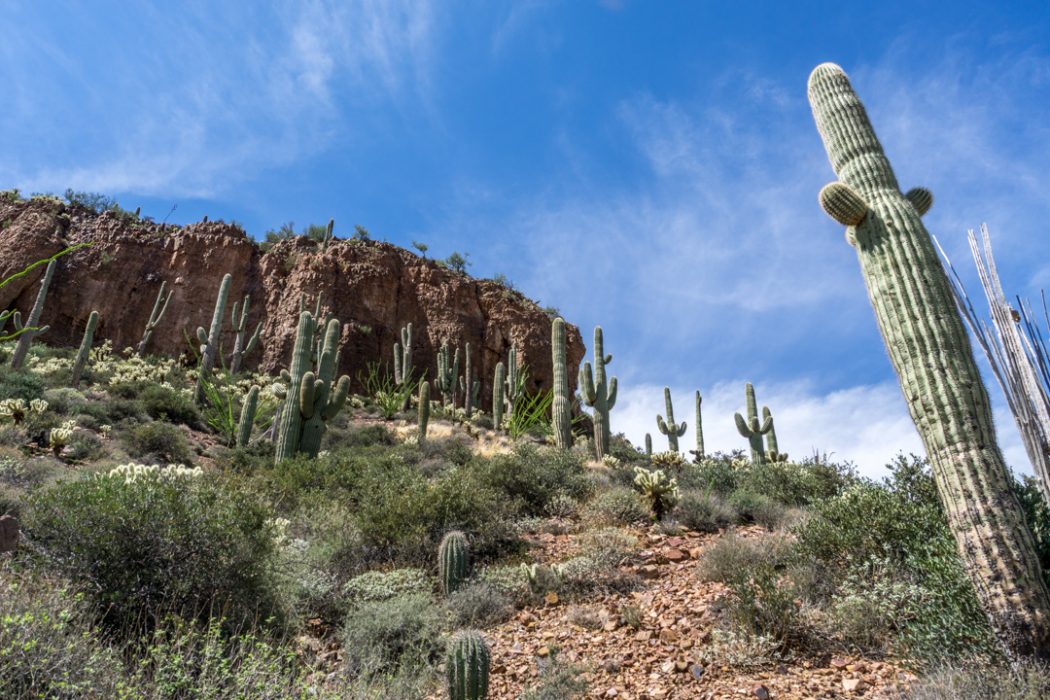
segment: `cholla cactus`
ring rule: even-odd
[[[169,464],[163,467],[156,465],[146,465],[135,463],[127,463],[111,469],[104,477],[121,479],[127,484],[139,481],[172,481],[198,478],[204,473],[200,467],[189,468],[182,464]],[[101,479],[104,475],[96,475]]]
[[[28,406],[30,411],[37,414],[42,414],[46,412],[50,404],[44,399],[34,399],[28,402]]]
[[[442,591],[445,595],[449,595],[462,585],[469,575],[469,552],[466,536],[461,531],[449,531],[441,540],[438,552],[438,559],[439,579]]]
[[[446,660],[447,687],[450,700],[484,700],[488,694],[491,654],[488,646],[480,632],[473,630],[463,630],[454,634],[449,643]]]
[[[103,439],[107,439],[110,437],[112,430],[112,426],[108,424],[103,424],[99,426],[99,433]]]
[[[603,465],[612,469],[618,468],[621,464],[621,460],[616,457],[612,455],[605,455],[601,461]]]
[[[235,341],[230,363],[230,373],[234,375],[239,373],[244,357],[251,353],[258,343],[263,323],[259,322],[251,336],[245,342],[247,318],[249,314],[250,295],[246,293],[238,316],[238,302],[234,303],[232,311],[232,326],[235,333]]]
[[[165,297],[166,282],[162,282],[160,289],[156,298],[154,306],[151,312],[150,317],[137,348],[137,353],[139,357],[145,357],[146,351],[154,331],[165,313],[171,298],[173,292],[169,290]]]
[[[13,422],[18,425],[23,422],[29,409],[28,405],[24,399],[17,398],[15,399],[7,399],[0,401],[0,419]]]
[[[680,470],[685,466],[686,462],[680,453],[675,451],[666,451],[651,455],[650,459],[652,464],[662,469],[669,469]]]
[[[640,488],[643,497],[652,511],[655,520],[660,521],[677,503],[679,499],[679,492],[676,478],[668,478],[662,470],[647,470],[641,467],[635,467],[635,484]]]
[[[672,399],[669,387],[664,387],[665,408],[667,417],[666,422],[662,416],[657,415],[656,419],[659,431],[668,438],[669,446],[669,451],[678,452],[678,438],[684,435],[687,427],[686,422],[682,422],[680,425],[676,424],[674,419]]]
[[[564,564],[556,564],[549,566],[538,564],[531,564],[521,563],[520,568],[525,577],[531,592],[535,594],[543,594],[553,591],[558,592],[563,584],[565,569]]]
[[[58,455],[64,447],[70,443],[77,427],[75,420],[68,420],[61,424],[61,426],[51,429],[49,435],[49,445],[55,455]]]

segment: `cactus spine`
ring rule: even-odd
[[[204,387],[208,380],[218,354],[222,324],[225,313],[232,276],[226,273],[222,280],[218,294],[210,328],[207,333],[202,327],[197,327],[197,338],[201,344],[201,357],[195,394],[197,403],[203,403],[205,395]]]
[[[17,369],[21,367],[36,336],[47,331],[49,326],[37,328],[46,299],[47,292],[55,271],[57,260],[50,260],[41,281],[41,285],[33,307],[25,324],[21,324],[21,316],[16,312],[13,317],[16,330],[21,332],[12,358],[11,369]]]
[[[465,343],[465,352],[464,375],[459,378],[459,386],[464,396],[464,407],[466,418],[471,418],[474,408],[478,402],[478,396],[480,389],[480,381],[473,379],[473,373],[471,361],[471,348],[469,343]]]
[[[245,343],[247,318],[249,313],[250,295],[245,294],[239,316],[237,302],[234,303],[232,314],[232,323],[235,334],[235,343],[231,358],[230,373],[236,375],[240,370],[243,357],[252,352],[258,342],[262,325],[260,321],[253,333]]]
[[[997,444],[988,394],[981,380],[967,333],[953,300],[951,287],[921,217],[933,202],[929,192],[919,187],[903,194],[862,105],[843,70],[834,64],[821,64],[811,74],[807,91],[817,126],[838,180],[822,188],[819,199],[827,214],[847,227],[847,239],[854,247],[881,333],[911,414],[927,452],[944,508],[967,572],[998,639],[1012,657],[1049,657],[1050,653],[1050,596],[1041,574],[1035,543],[1012,489],[1009,471]]]
[[[169,290],[165,297],[166,282],[162,282],[161,286],[142,337],[137,347],[137,353],[139,357],[145,357],[147,348],[155,329],[165,313],[171,298],[173,292]]]
[[[452,594],[469,576],[469,554],[466,536],[461,531],[449,531],[441,540],[438,552],[438,559],[439,579],[442,591],[446,595]]]
[[[418,442],[421,444],[425,441],[426,437],[430,413],[430,384],[424,381],[420,383],[417,409],[418,413],[417,424],[417,431]]]
[[[437,355],[438,369],[437,376],[435,380],[435,389],[441,392],[444,406],[454,409],[456,401],[456,392],[460,361],[460,354],[458,346],[452,356],[447,340],[442,345]]]
[[[605,367],[612,361],[612,355],[604,355],[603,333],[600,326],[596,326],[594,333],[594,365],[593,374],[590,362],[585,362],[580,371],[580,380],[581,392],[585,403],[593,408],[594,440],[595,456],[599,461],[607,454],[611,437],[609,421],[609,412],[615,405],[617,393],[617,379],[614,377],[607,382]]]
[[[569,449],[572,444],[571,421],[571,402],[569,398],[566,365],[566,351],[565,324],[562,318],[558,317],[552,321],[552,350],[554,394],[552,402],[552,426],[556,445],[562,449]]]
[[[258,397],[260,390],[259,386],[253,385],[246,396],[243,403],[238,424],[236,439],[236,447],[246,447],[249,442],[254,424],[258,405]]]
[[[770,462],[786,462],[788,457],[786,453],[779,453],[774,420],[768,407],[763,407],[763,419],[769,421],[770,429],[766,436],[766,440],[765,459]]]
[[[494,376],[492,407],[494,430],[500,430],[503,421],[505,382],[505,369],[503,363],[499,362],[496,366]]]
[[[734,417],[738,431],[743,437],[748,438],[753,464],[762,464],[764,460],[763,436],[767,434],[772,428],[772,420],[767,411],[765,419],[760,423],[758,417],[757,404],[753,385],[748,382],[745,386],[747,420],[739,413],[735,413]]]
[[[450,700],[483,700],[488,696],[489,676],[491,657],[489,647],[480,632],[473,630],[463,630],[454,634],[449,643],[446,660],[447,687]]]
[[[73,365],[71,376],[71,385],[74,389],[79,385],[82,374],[88,360],[92,346],[93,340],[93,336],[97,326],[99,315],[98,311],[92,311],[86,324],[84,335]]]
[[[700,391],[698,389],[695,393],[695,421],[696,449],[689,452],[694,455],[694,463],[701,464],[705,455],[704,441],[703,437],[701,408],[702,398]]]
[[[660,415],[656,417],[658,428],[661,433],[667,436],[669,444],[669,450],[673,452],[679,452],[678,438],[684,435],[687,428],[686,422],[683,422],[679,425],[675,423],[673,412],[673,407],[671,393],[669,387],[664,387],[665,409],[667,416],[666,423]]]

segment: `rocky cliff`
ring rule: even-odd
[[[101,313],[95,341],[109,339],[118,350],[138,344],[162,281],[174,292],[167,313],[151,340],[151,353],[190,357],[189,341],[198,325],[208,328],[220,282],[226,272],[233,275],[229,306],[251,294],[249,327],[264,323],[260,346],[245,362],[272,373],[288,365],[301,298],[308,298],[310,310],[321,293],[322,307],[343,322],[341,370],[355,379],[369,364],[380,360],[388,367],[402,326],[411,321],[414,329],[414,366],[435,376],[437,350],[444,340],[461,347],[470,342],[475,370],[482,382],[482,405],[489,406],[495,364],[504,359],[512,343],[518,347],[520,361],[529,367],[532,390],[552,387],[550,319],[534,302],[494,281],[474,279],[392,245],[370,241],[335,241],[323,252],[317,243],[304,238],[282,241],[265,253],[237,226],[220,222],[198,223],[182,227],[164,226],[109,212],[101,214],[42,198],[0,204],[0,279],[71,244],[89,241],[92,245],[60,259],[41,321],[52,327],[40,340],[59,345],[77,345],[92,309]],[[42,268],[0,289],[0,309],[17,308],[25,313],[34,301]],[[579,330],[568,326],[567,356],[571,389],[584,349]],[[232,322],[227,317],[222,345],[228,355],[233,346]]]

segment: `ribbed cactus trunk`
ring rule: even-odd
[[[288,375],[285,402],[276,439],[275,460],[277,464],[294,456],[298,450],[302,427],[302,416],[299,410],[300,394],[304,376],[309,372],[311,365],[311,350],[316,323],[310,312],[301,311]]]
[[[463,401],[465,414],[468,419],[472,417],[474,409],[477,405],[480,388],[480,381],[475,379],[472,364],[470,343],[466,343],[464,354],[464,372],[463,376],[459,377],[459,386],[464,397]]]
[[[647,433],[646,432],[644,441],[645,447],[645,454],[650,457],[653,453],[652,443],[652,439],[651,434]]]
[[[198,374],[195,396],[198,403],[203,403],[205,396],[205,385],[209,379],[218,354],[222,325],[228,299],[229,289],[232,278],[230,274],[225,274],[222,280],[218,294],[211,324],[208,334],[201,327],[197,327],[197,337],[201,345],[201,359]]]
[[[300,393],[299,410],[302,417],[300,438],[298,451],[315,458],[319,453],[322,438],[327,429],[327,422],[342,410],[349,392],[350,378],[345,375],[337,379],[341,323],[333,318],[327,322],[320,350],[320,357],[317,372],[306,372],[303,377]]]
[[[497,431],[501,429],[504,417],[505,385],[505,368],[502,362],[498,362],[496,366],[494,373],[493,396],[492,400],[493,428]]]
[[[155,330],[165,313],[173,293],[171,290],[165,296],[166,282],[162,282],[160,289],[156,298],[154,306],[151,312],[150,317],[137,348],[137,355],[140,357],[145,357],[147,348]]]
[[[594,444],[596,459],[601,460],[608,452],[611,439],[611,431],[609,423],[609,412],[615,406],[617,391],[617,378],[607,380],[605,366],[612,362],[612,355],[604,355],[603,331],[598,325],[594,332],[594,363],[593,373],[590,362],[585,362],[580,371],[580,382],[581,392],[585,403],[593,408]]]
[[[36,336],[46,331],[47,327],[31,330],[37,327],[45,305],[47,292],[55,271],[57,260],[50,260],[42,279],[39,291],[26,323],[21,326],[19,315],[15,315],[16,330],[23,331],[18,337],[16,346],[11,363],[12,369],[19,369],[24,362],[32,343]]]
[[[249,338],[247,334],[247,321],[250,303],[250,295],[245,295],[239,314],[237,301],[234,304],[232,314],[232,322],[235,335],[235,341],[230,363],[230,373],[236,376],[240,371],[244,356],[250,354],[257,344],[263,323],[258,323],[256,329]]]
[[[572,447],[571,419],[571,402],[569,397],[566,366],[566,344],[565,323],[561,317],[553,319],[552,329],[553,390],[554,394],[552,402],[552,426],[556,445],[563,450]]]
[[[417,442],[421,445],[425,442],[427,433],[430,414],[430,384],[424,381],[420,383],[419,390],[417,410]]]
[[[72,370],[70,385],[74,388],[78,387],[92,347],[94,333],[96,329],[99,317],[98,311],[92,311],[87,322],[81,344],[75,359]]]
[[[903,194],[860,101],[843,71],[834,64],[821,64],[809,77],[809,97],[819,132],[839,181],[829,184],[819,193],[822,206],[833,219],[847,226],[847,239],[855,248],[878,324],[911,414],[931,462],[937,487],[966,569],[998,638],[1012,657],[1050,657],[1050,596],[1041,574],[1035,543],[1011,487],[1009,472],[996,441],[989,398],[976,365],[967,333],[955,306],[949,282],[920,216],[932,205],[932,195],[920,187]]]
[[[395,343],[393,348],[394,360],[393,366],[395,382],[406,393],[401,409],[406,412],[410,406],[411,396],[407,389],[411,383],[412,367],[412,323],[408,323],[401,331],[402,344]]]
[[[455,633],[450,640],[446,656],[446,677],[449,700],[484,700],[488,695],[491,655],[488,645],[480,632],[473,630],[462,630]]]
[[[702,412],[701,412],[702,398],[701,393],[698,389],[695,393],[695,427],[696,449],[691,451],[694,456],[694,461],[697,465],[702,463],[705,455],[705,451],[702,424]]]
[[[505,408],[508,421],[513,420],[516,404],[520,394],[521,386],[519,382],[519,375],[516,346],[512,344],[511,348],[508,352],[508,359],[506,368],[505,393]]]
[[[236,447],[247,447],[249,443],[257,412],[258,402],[258,398],[260,390],[259,386],[253,385],[246,396],[243,403],[238,424],[236,439]]]
[[[669,447],[669,451],[675,452],[679,452],[678,438],[684,435],[688,425],[684,422],[679,425],[675,423],[673,411],[673,406],[671,394],[669,387],[664,387],[665,409],[667,417],[666,423],[661,415],[657,415],[656,419],[659,431],[668,438]]]

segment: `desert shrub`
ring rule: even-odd
[[[188,425],[192,427],[200,424],[200,413],[193,399],[182,392],[160,384],[149,384],[139,393],[137,398],[142,404],[146,413],[155,420]]]
[[[88,402],[85,396],[78,390],[68,387],[61,387],[48,390],[44,392],[43,397],[48,403],[50,410],[63,415],[75,415],[81,412]]]
[[[234,447],[224,453],[226,467],[232,471],[241,474],[253,474],[263,472],[273,467],[274,457],[274,442],[267,440],[253,442],[245,447]]]
[[[813,462],[802,464],[780,462],[775,464],[767,462],[757,465],[752,465],[742,471],[738,482],[738,488],[757,494],[761,494],[778,503],[793,506],[804,506],[837,496],[849,485],[855,481],[849,467],[841,467],[825,462]]]
[[[497,587],[483,581],[474,581],[458,589],[447,598],[446,605],[456,627],[486,628],[504,622],[512,617],[514,613],[513,599]]]
[[[734,508],[716,496],[700,491],[690,490],[682,493],[679,501],[674,511],[674,517],[686,527],[701,532],[715,532],[737,521],[738,514]]]
[[[582,462],[568,451],[523,444],[510,455],[496,455],[490,458],[478,458],[471,464],[479,474],[481,482],[502,493],[520,505],[521,513],[529,515],[544,515],[548,504],[557,496],[583,497],[588,492]]]
[[[567,593],[576,595],[591,594],[595,592],[625,592],[638,588],[639,580],[636,575],[621,571],[619,567],[637,546],[637,540],[617,529],[609,528],[585,533],[579,540],[579,554],[560,565],[562,587]]]
[[[65,456],[72,461],[92,461],[100,459],[105,455],[105,450],[101,441],[98,437],[91,433],[81,430],[77,430],[74,435],[68,446]]]
[[[519,565],[500,565],[483,567],[477,576],[477,580],[508,597],[516,606],[523,606],[532,599],[532,594],[526,577]]]
[[[549,657],[540,663],[540,673],[538,679],[526,688],[525,693],[521,696],[521,700],[571,700],[584,697],[588,689],[588,684],[584,675],[585,669],[579,665],[566,663],[562,661],[556,649],[552,649]]]
[[[234,625],[282,613],[274,582],[275,532],[268,509],[254,496],[215,477],[203,478],[160,470],[131,479],[116,471],[111,474],[87,480],[62,482],[33,494],[26,509],[24,529],[52,566],[82,585],[103,625],[112,630],[150,627],[165,613],[176,613],[190,618],[207,616],[211,611],[221,611]]]
[[[62,583],[14,571],[7,565],[0,572],[0,698],[49,698],[74,700],[85,697],[117,698],[128,695],[131,688],[122,681],[123,669],[119,656],[101,642],[90,626],[90,618],[80,597]]]
[[[124,398],[112,396],[104,400],[96,402],[91,402],[83,408],[84,413],[92,416],[101,424],[115,425],[127,421],[141,421],[147,418],[144,406],[136,399]]]
[[[36,374],[26,370],[12,370],[6,367],[0,375],[0,400],[9,399],[22,399],[28,402],[43,396],[46,386],[44,380]]]
[[[740,452],[730,454],[719,453],[706,456],[701,464],[687,466],[679,476],[679,481],[682,488],[696,489],[725,497],[737,488],[744,469],[734,464],[734,460],[742,459]]]
[[[349,673],[370,677],[400,672],[408,672],[414,675],[425,672],[436,664],[442,652],[441,634],[444,615],[429,595],[407,594],[379,602],[363,603],[351,609],[345,620],[343,630],[344,655]]]
[[[26,444],[29,439],[24,429],[20,426],[8,423],[0,424],[0,447],[11,448],[16,448]]]
[[[147,460],[158,463],[192,464],[192,454],[188,443],[181,430],[169,424],[156,421],[132,427],[122,433],[122,440],[129,455],[133,458]]]
[[[552,517],[561,518],[570,518],[574,517],[578,514],[580,507],[579,502],[574,498],[566,494],[557,494],[548,503],[545,510],[546,514]]]
[[[1024,475],[1022,479],[1014,482],[1014,490],[1024,510],[1026,521],[1035,539],[1040,559],[1041,567],[1048,584],[1050,584],[1050,506],[1043,495],[1040,487],[1035,478],[1029,475]]]
[[[365,425],[367,426],[354,427],[347,431],[339,442],[339,447],[364,447],[376,445],[383,445],[388,446],[395,445],[397,442],[393,434],[384,425]]]
[[[433,589],[433,583],[422,569],[404,568],[384,572],[376,571],[364,573],[349,580],[344,587],[344,593],[351,603],[379,602],[407,594],[429,594]]]
[[[648,518],[649,513],[636,490],[622,486],[617,486],[598,494],[585,506],[585,516],[590,519],[601,524],[610,525],[628,525]]]
[[[902,696],[902,700],[1038,700],[1050,696],[1050,669],[1041,663],[1025,662],[1008,665],[994,665],[978,662],[971,662],[964,665],[954,665],[938,669],[922,678],[911,686]]]
[[[702,580],[728,583],[736,577],[763,566],[779,568],[787,562],[790,554],[790,544],[786,538],[778,535],[766,535],[762,537],[750,538],[742,537],[731,531],[720,537],[705,549],[698,562],[697,573]]]
[[[741,489],[733,492],[729,495],[728,502],[731,507],[736,510],[742,520],[759,524],[771,530],[775,529],[785,520],[787,509],[783,504],[761,493]]]

